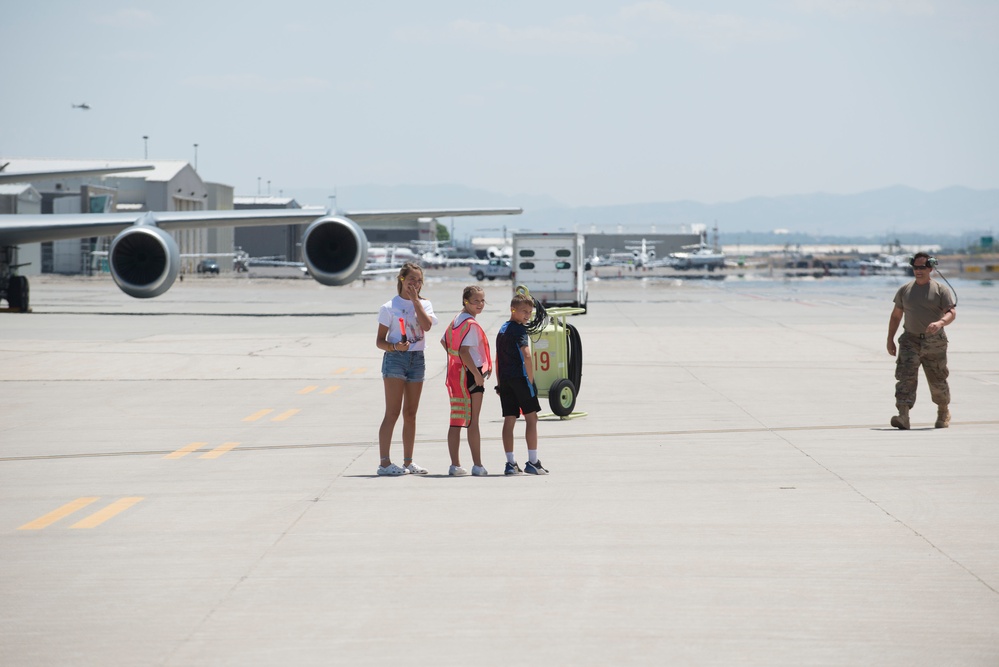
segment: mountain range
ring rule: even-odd
[[[550,197],[534,195],[509,195],[456,185],[402,186],[341,186],[336,191],[338,207],[344,210],[368,209],[522,207],[525,213],[515,218],[463,219],[459,236],[490,230],[558,231],[573,230],[586,233],[603,232],[688,232],[699,227],[710,229],[717,225],[723,239],[731,235],[786,234],[820,237],[880,239],[913,236],[935,236],[956,237],[989,233],[999,224],[999,189],[980,190],[957,186],[934,191],[924,191],[905,186],[894,186],[853,194],[832,194],[822,193],[754,198],[711,204],[692,201],[655,202],[634,204],[580,207],[567,206]],[[296,198],[300,204],[327,205],[331,192],[314,188],[288,189],[282,194]]]

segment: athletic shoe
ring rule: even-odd
[[[395,464],[391,464],[388,466],[379,466],[376,473],[381,476],[399,476],[409,474],[410,471]]]
[[[428,470],[412,462],[405,465],[405,469],[408,473],[415,474],[423,475],[428,474]]]
[[[525,470],[524,470],[527,474],[542,475],[546,475],[550,473],[544,468],[539,460],[535,463],[531,463],[529,460],[525,465]]]
[[[523,472],[517,463],[513,463],[507,462],[505,466],[504,475],[519,475],[523,474]]]
[[[474,476],[488,476],[488,472],[483,466],[473,465],[471,474]]]
[[[465,476],[469,474],[467,470],[460,466],[451,465],[448,474],[451,476]]]

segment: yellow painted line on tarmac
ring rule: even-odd
[[[319,388],[315,385],[310,385],[296,392],[300,395],[304,395],[312,392]]]
[[[342,367],[333,372],[337,375],[341,374],[345,372],[350,369],[344,367]]]
[[[19,527],[18,530],[39,530],[43,529],[65,517],[99,500],[99,497],[81,497],[55,510]]]
[[[80,521],[69,527],[73,529],[87,529],[96,527],[136,504],[144,499],[143,497],[126,497],[118,500]]]
[[[358,374],[363,373],[367,371],[367,368],[363,367],[362,367],[355,369],[352,374]]]
[[[273,409],[263,409],[245,418],[241,421],[248,422],[257,421],[268,414],[274,411]]]
[[[271,421],[285,421],[299,412],[300,412],[300,409],[290,409],[272,418]]]
[[[219,457],[237,447],[241,443],[237,442],[227,442],[200,456],[199,459],[214,459]]]
[[[163,459],[180,459],[203,446],[207,446],[208,442],[193,442],[183,447],[178,449],[171,453],[164,456]]]
[[[321,392],[324,394],[331,394],[335,392],[341,388],[337,385],[333,385],[328,387]]]

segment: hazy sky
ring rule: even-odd
[[[4,2],[0,15],[4,67],[0,71],[0,157],[142,158],[147,134],[149,158],[195,160],[204,179],[233,184],[239,194],[256,194],[258,177],[273,188],[419,184],[458,184],[506,193],[548,195],[573,206],[693,199],[710,203],[754,196],[820,192],[849,193],[900,184],[928,190],[957,185],[999,188],[999,3],[995,0],[799,0],[631,2],[572,0],[436,1],[126,2]],[[81,101],[93,106],[89,112],[70,108]]]

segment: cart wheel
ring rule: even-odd
[[[548,394],[550,406],[554,414],[561,417],[571,414],[576,401],[576,391],[575,387],[571,381],[567,379],[558,379],[549,388]]]

